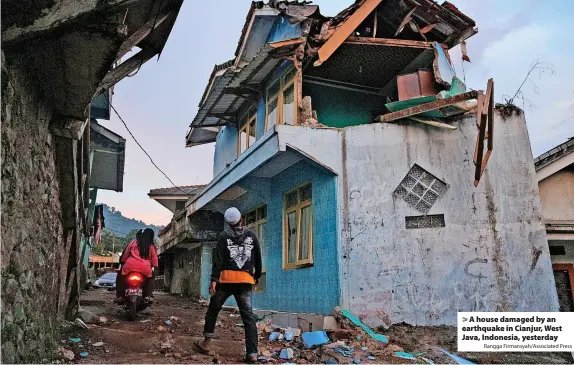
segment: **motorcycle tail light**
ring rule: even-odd
[[[141,274],[137,273],[130,273],[128,277],[128,281],[132,284],[136,284],[141,282],[143,281],[143,277]]]

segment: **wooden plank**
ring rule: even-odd
[[[346,39],[345,43],[353,44],[376,45],[394,47],[420,48],[427,49],[432,49],[433,47],[432,42],[405,40],[398,39],[380,38],[358,37],[350,37]]]
[[[108,89],[114,85],[128,75],[140,67],[146,62],[157,54],[156,50],[147,49],[147,50],[144,49],[139,52],[107,73],[100,85],[95,95],[102,94],[103,90]]]
[[[301,44],[305,41],[304,40],[303,38],[295,38],[297,39],[292,39],[268,43],[269,46],[274,49],[290,46],[295,45]]]
[[[488,141],[487,146],[488,150],[493,150],[493,131],[494,109],[494,89],[493,80],[492,78],[488,80],[487,85],[486,98],[485,103],[486,101],[487,116],[488,126],[487,124]]]
[[[126,54],[135,46],[136,46],[150,34],[152,30],[158,27],[167,19],[176,13],[173,11],[163,11],[158,17],[154,17],[143,26],[126,39],[122,44],[116,56],[118,60]]]
[[[319,66],[329,58],[338,48],[383,0],[365,0],[359,8],[344,22],[318,51],[318,55],[319,59],[314,63],[314,66]]]
[[[457,127],[444,123],[436,121],[437,120],[427,120],[414,117],[409,117],[408,119],[421,123],[433,126],[450,130],[455,130],[458,128]]]
[[[381,122],[387,122],[404,118],[430,111],[435,110],[454,104],[464,101],[476,98],[478,94],[478,91],[472,91],[457,95],[453,97],[447,98],[405,109],[400,111],[379,116],[374,121]]]

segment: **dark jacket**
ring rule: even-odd
[[[220,234],[215,252],[214,252],[211,281],[219,282],[220,274],[222,270],[244,271],[250,273],[256,281],[260,278],[262,269],[261,252],[258,240],[255,234],[246,228],[229,228]]]

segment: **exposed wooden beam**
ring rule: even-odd
[[[436,110],[444,107],[462,102],[468,100],[477,98],[478,92],[476,91],[471,91],[451,97],[427,103],[395,112],[379,116],[374,121],[381,122],[387,122],[404,118],[430,111]]]
[[[382,0],[365,0],[362,4],[331,36],[323,46],[319,49],[318,54],[319,59],[314,64],[314,66],[319,66],[329,58],[339,47],[368,16],[380,4]]]
[[[378,45],[383,46],[396,47],[419,48],[432,49],[434,48],[432,42],[418,41],[397,39],[381,38],[359,37],[349,37],[344,43],[353,44]]]
[[[146,62],[157,54],[157,50],[145,49],[139,52],[107,73],[97,90],[95,95],[99,95],[104,91],[102,90],[108,89],[114,85],[128,75],[140,67]]]
[[[83,120],[84,121],[71,118],[61,118],[55,117],[50,124],[50,130],[54,135],[62,137],[69,138],[76,140],[80,140],[81,139],[88,124],[89,119]]]
[[[293,45],[297,45],[302,43],[304,42],[304,38],[295,38],[297,39],[292,39],[268,43],[269,46],[275,49]]]
[[[415,117],[409,117],[408,119],[421,123],[437,127],[450,130],[455,130],[458,128],[457,127],[444,123],[435,120],[423,119]]]
[[[78,1],[66,0],[55,2],[44,2],[39,4],[51,4],[51,7],[42,8],[42,5],[37,5],[38,9],[34,14],[39,14],[39,16],[32,19],[27,19],[26,26],[12,25],[2,32],[2,42],[5,44],[18,42],[45,34],[59,28],[72,24],[77,21],[99,12],[109,14],[131,5],[137,2],[137,0],[117,0],[95,1]]]
[[[476,148],[474,156],[475,174],[474,186],[477,186],[485,170],[493,149],[493,125],[494,103],[494,90],[493,79],[488,79],[486,95],[482,95],[482,91],[479,95],[477,106],[477,112],[478,134],[476,144]],[[484,152],[484,140],[487,139],[487,146],[486,155]]]
[[[126,54],[135,46],[136,46],[150,34],[152,30],[158,27],[167,19],[176,13],[173,11],[165,10],[157,16],[157,21],[155,16],[143,26],[126,39],[122,44],[116,56],[118,60]]]

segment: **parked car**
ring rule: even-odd
[[[110,290],[115,290],[116,286],[116,281],[117,273],[115,272],[111,272],[103,275],[94,282],[93,286],[97,288],[104,288]]]

